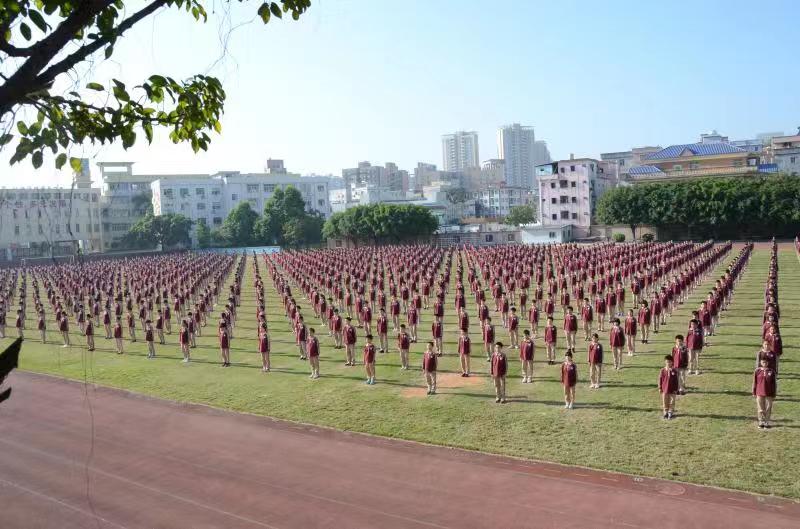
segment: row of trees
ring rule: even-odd
[[[438,226],[438,221],[428,208],[415,205],[373,204],[354,207],[334,214],[324,224],[323,233],[326,238],[346,238],[359,241],[375,243],[407,241],[431,236],[436,230]]]
[[[253,210],[248,202],[242,202],[232,209],[220,228],[212,231],[204,224],[197,225],[197,235],[198,243],[201,248],[216,246],[239,247],[246,246],[273,245],[295,247],[319,243],[322,238],[323,216],[315,211],[310,213],[305,210],[305,203],[300,192],[293,185],[285,188],[277,188],[266,202],[262,216]]]
[[[800,224],[800,178],[784,175],[753,178],[706,178],[683,182],[653,183],[617,188],[606,192],[598,201],[596,215],[601,223],[629,225],[634,234],[637,226],[652,225],[672,238],[696,238],[700,237],[731,238],[781,236],[794,236]]]
[[[119,246],[128,249],[151,249],[160,244],[163,249],[179,247],[187,248],[191,245],[190,230],[193,223],[189,218],[180,214],[168,214],[155,216],[149,211],[145,216],[138,220],[129,230],[123,238]]]

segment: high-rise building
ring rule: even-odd
[[[536,140],[534,144],[534,166],[546,164],[552,161],[550,153],[546,141],[542,140]],[[534,173],[535,175],[535,168]]]
[[[479,157],[478,134],[474,131],[460,131],[450,134],[442,135],[443,171],[457,171],[472,167],[480,167]]]
[[[498,156],[505,160],[505,181],[508,186],[526,188],[535,192],[537,191],[535,168],[537,164],[548,163],[549,159],[546,143],[542,142],[537,148],[535,137],[534,128],[516,123],[499,128],[497,136]],[[547,160],[537,160],[537,155]]]

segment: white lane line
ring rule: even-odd
[[[128,529],[127,527],[104,518],[52,496],[26,487],[14,482],[1,478],[0,479],[0,483],[16,488],[29,494],[55,503],[70,510],[77,512],[93,519],[98,520],[106,524],[123,529]]]

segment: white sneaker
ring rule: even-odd
[[[188,363],[189,362],[189,358],[185,358],[181,361],[184,363]]]

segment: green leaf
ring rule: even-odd
[[[108,59],[112,56],[114,50],[113,46],[110,45],[106,47],[104,51],[105,58]]]
[[[214,129],[216,132],[221,134],[222,130],[222,126],[220,122],[219,121],[215,121],[214,125]]]
[[[87,90],[88,89],[89,89],[97,91],[101,91],[105,90],[104,86],[101,84],[95,82],[91,82],[86,85]]]
[[[42,15],[36,10],[31,9],[28,11],[28,15],[32,22],[43,32],[47,31],[49,27],[45,21]]]
[[[272,2],[270,8],[271,14],[278,18],[282,18],[282,12],[279,5],[275,2]]]
[[[268,23],[270,18],[270,6],[269,2],[264,2],[258,9],[257,13],[261,18],[264,24]]]
[[[81,164],[81,159],[73,157],[70,157],[69,161],[70,165],[70,166],[74,172],[78,172],[81,170],[82,162]]]
[[[17,128],[21,135],[27,135],[28,131],[28,129],[25,123],[21,121],[17,121]]]
[[[31,29],[26,23],[22,22],[19,27],[21,33],[23,37],[27,40],[31,40]]]
[[[43,156],[41,151],[38,151],[33,154],[31,162],[36,169],[40,168],[43,162]]]
[[[151,123],[149,122],[143,122],[142,126],[146,136],[148,143],[152,143],[153,137],[153,128]]]
[[[126,102],[130,100],[130,97],[125,89],[118,86],[113,86],[113,92],[114,96],[120,101],[124,101]]]
[[[60,153],[57,157],[55,163],[55,165],[57,169],[61,169],[65,164],[67,160],[67,155],[64,153]]]
[[[13,139],[13,135],[9,134],[3,134],[0,138],[0,146],[3,146],[7,144]]]

